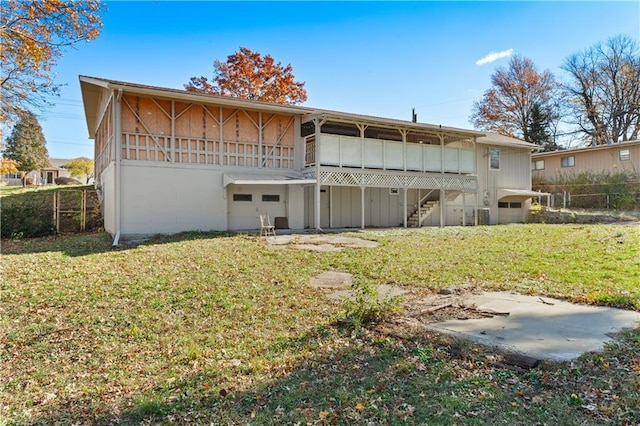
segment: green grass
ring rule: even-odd
[[[3,241],[0,295],[0,424],[114,424],[162,423],[233,424],[523,424],[640,423],[640,332],[626,332],[601,354],[587,354],[574,363],[548,364],[521,374],[490,365],[483,348],[462,343],[466,357],[451,357],[446,348],[460,343],[421,332],[402,338],[387,334],[383,325],[354,329],[338,325],[346,310],[309,286],[309,278],[326,270],[351,271],[360,281],[432,288],[472,284],[484,289],[501,289],[640,310],[640,226],[615,225],[572,226],[517,225],[371,232],[358,235],[381,242],[378,248],[327,253],[271,249],[261,239],[244,235],[189,233],[128,248],[111,249],[111,239],[105,234]]]

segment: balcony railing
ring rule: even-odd
[[[404,142],[324,134],[320,134],[319,159],[321,165],[342,167],[357,168],[430,172],[440,172],[466,174],[475,173],[476,169],[475,151],[470,149],[457,148],[415,143],[406,143],[406,153]],[[305,166],[310,166],[316,163],[315,152],[315,135],[311,135],[306,138]]]

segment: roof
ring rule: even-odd
[[[538,197],[551,195],[547,193],[535,191],[523,189],[498,189],[498,201],[506,198],[513,199],[520,199],[525,200],[534,197]]]
[[[160,87],[94,77],[86,76],[79,76],[85,112],[89,134],[93,134],[97,126],[97,120],[101,117],[96,116],[103,89],[123,91],[162,98],[167,98],[191,102],[209,103],[219,105],[232,107],[300,115],[305,122],[318,118],[347,123],[363,123],[383,127],[451,136],[462,138],[475,139],[481,143],[490,143],[494,145],[518,146],[536,149],[538,146],[514,138],[473,130],[381,117],[293,105],[284,105],[211,94],[191,92],[185,90]]]
[[[532,157],[550,157],[558,155],[564,155],[583,152],[588,152],[604,150],[611,149],[623,149],[626,147],[640,145],[640,140],[634,140],[632,141],[627,141],[603,145],[592,146],[586,147],[582,147],[572,148],[546,152],[535,153]]]
[[[533,150],[539,150],[543,148],[539,145],[527,142],[523,140],[506,136],[496,133],[486,133],[485,136],[480,137],[475,141],[478,143],[490,145],[518,147],[527,148]]]
[[[249,173],[235,173],[231,174],[223,174],[223,188],[230,184],[243,185],[249,184],[254,185],[258,184],[271,185],[302,184],[312,184],[316,183],[316,179],[307,178],[301,175],[294,174],[284,175],[249,174]]]

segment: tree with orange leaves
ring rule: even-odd
[[[208,93],[281,104],[298,104],[307,100],[307,94],[304,88],[305,82],[295,82],[291,64],[284,66],[279,62],[277,64],[271,55],[264,56],[245,47],[241,47],[238,52],[228,56],[226,63],[219,60],[214,61],[214,81],[210,82],[207,77],[192,77],[185,87],[187,91],[203,93]]]
[[[23,111],[37,109],[49,104],[46,97],[58,94],[58,86],[54,82],[52,70],[66,48],[78,42],[92,40],[98,36],[102,27],[101,14],[104,5],[98,0],[79,0],[75,1],[61,0],[1,0],[0,5],[0,62],[1,66],[0,83],[0,123],[13,122]]]
[[[559,86],[550,70],[538,72],[533,62],[528,58],[516,55],[510,60],[508,68],[500,67],[491,77],[492,87],[485,92],[481,100],[474,103],[473,110],[470,120],[476,128],[518,138],[547,147],[551,145],[555,146],[555,141],[542,140],[537,136],[545,133],[540,130],[552,132],[555,123],[559,118],[559,103],[558,98]],[[537,131],[531,130],[538,127]]]

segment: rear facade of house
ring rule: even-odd
[[[532,163],[533,177],[544,181],[554,181],[560,177],[587,172],[596,174],[607,173],[611,174],[620,173],[626,173],[632,175],[640,175],[640,140],[636,140],[612,144],[563,150],[550,152],[534,153],[532,157]]]
[[[525,220],[529,200],[538,194],[531,191],[531,151],[536,147],[520,140],[469,130],[296,106],[278,105],[81,76],[80,80],[89,134],[95,142],[96,185],[102,196],[106,231],[114,235],[173,233],[192,230],[251,230],[259,228],[259,216],[267,213],[279,226],[297,230],[305,229],[468,225],[520,222]]]

